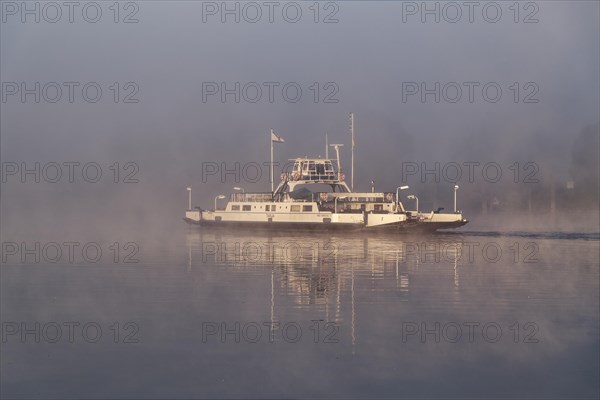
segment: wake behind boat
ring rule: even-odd
[[[211,210],[204,210],[199,207],[191,209],[191,195],[188,209],[183,220],[192,225],[286,229],[339,230],[387,231],[392,232],[419,231],[430,231],[460,227],[468,222],[458,210],[453,213],[441,213],[440,210],[423,213],[418,210],[418,198],[416,211],[407,211],[399,197],[400,190],[408,189],[408,186],[397,187],[396,192],[354,192],[347,184],[345,175],[340,165],[339,144],[333,144],[336,154],[336,166],[330,158],[295,158],[291,172],[281,172],[279,185],[270,192],[249,193],[232,193],[224,209],[217,209],[217,200],[226,198],[222,195],[215,197],[215,208]],[[280,143],[284,141],[271,130],[271,169],[272,165],[273,143]],[[308,188],[320,188],[313,192]],[[353,134],[353,117],[351,113],[352,129]]]

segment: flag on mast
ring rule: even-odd
[[[273,156],[274,148],[273,143],[284,143],[284,139],[278,136],[274,133],[273,129],[270,129],[271,138],[270,143],[271,162],[270,166],[271,184],[271,192],[274,192],[274,171]]]
[[[271,132],[271,141],[277,143],[284,143],[284,139],[276,135],[272,129]]]

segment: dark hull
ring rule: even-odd
[[[319,222],[320,223],[302,223],[298,222],[292,223],[257,222],[253,221],[246,222],[242,221],[194,221],[187,218],[182,218],[189,224],[199,226],[208,227],[239,228],[250,229],[252,228],[264,230],[264,229],[277,230],[292,230],[315,231],[354,231],[361,230],[363,226],[362,224],[335,224]]]
[[[396,229],[402,232],[430,232],[439,230],[444,229],[455,229],[465,225],[469,222],[467,221],[457,221],[455,222],[422,222],[414,224],[402,224]]]
[[[289,223],[257,222],[251,221],[247,222],[237,221],[195,221],[187,218],[183,218],[188,224],[203,227],[235,229],[235,228],[248,229],[273,230],[288,231],[309,231],[324,232],[335,231],[340,232],[345,231],[358,232],[356,231],[379,233],[379,232],[398,233],[433,232],[442,229],[453,229],[458,228],[468,223],[468,221],[446,222],[406,222],[389,225],[372,227],[368,228],[361,224],[347,224],[317,223],[303,223],[299,222]]]

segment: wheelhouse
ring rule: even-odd
[[[333,164],[330,159],[296,159],[293,165],[290,178],[295,181],[303,180],[304,181],[320,181],[324,182],[329,181],[335,181],[338,177],[334,169]]]

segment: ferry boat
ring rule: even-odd
[[[332,159],[311,158],[303,157],[294,159],[291,171],[281,173],[278,187],[270,192],[237,192],[231,194],[224,208],[217,208],[217,199],[224,199],[225,195],[220,195],[215,198],[215,209],[205,210],[199,207],[192,209],[190,191],[190,201],[184,219],[188,224],[206,226],[241,227],[277,229],[346,230],[406,232],[407,231],[434,231],[440,229],[458,228],[468,222],[459,211],[452,213],[440,213],[441,209],[428,212],[410,211],[405,208],[399,196],[400,190],[409,186],[398,187],[395,192],[355,192],[347,185],[345,174],[340,166],[339,144],[330,145],[335,148],[337,158],[335,165]],[[271,131],[271,155],[274,142],[284,142]],[[319,189],[312,191],[310,187]]]

